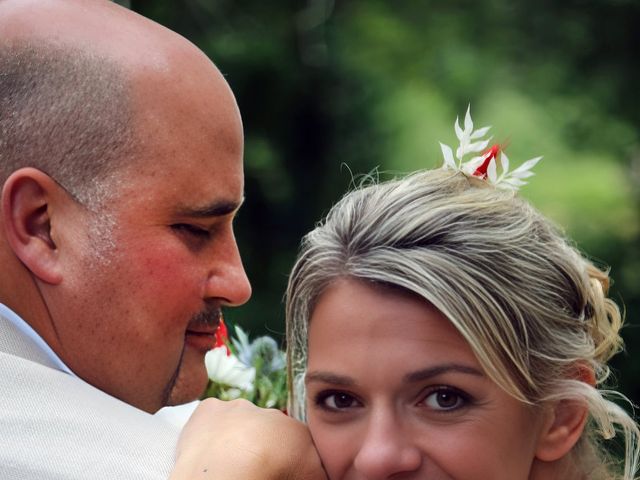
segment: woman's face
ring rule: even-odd
[[[308,423],[315,443],[331,480],[388,479],[523,480],[529,478],[535,458],[542,421],[532,410],[506,393],[485,375],[469,345],[446,318],[425,301],[403,292],[369,285],[359,281],[344,279],[332,284],[320,298],[310,321],[308,370],[306,378]]]

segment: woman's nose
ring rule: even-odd
[[[371,417],[358,452],[355,457],[353,467],[360,475],[368,480],[382,480],[398,474],[415,472],[420,469],[422,462],[422,455],[420,449],[416,446],[411,437],[404,429],[401,422],[392,414],[377,414]]]

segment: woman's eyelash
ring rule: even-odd
[[[334,390],[321,391],[315,396],[314,403],[319,407],[325,410],[333,412],[337,412],[352,408],[356,408],[362,405],[360,401],[353,395],[344,391]]]
[[[422,405],[432,412],[439,414],[453,413],[475,404],[474,397],[459,389],[449,386],[431,386],[421,394],[419,405]],[[349,411],[363,406],[362,402],[353,394],[340,390],[325,390],[316,394],[314,398],[314,404],[319,408],[328,412],[339,413]]]
[[[437,387],[431,387],[423,397],[422,403],[428,408],[439,413],[446,413],[456,411],[473,404],[474,400],[470,395],[456,388],[448,386],[439,386]]]

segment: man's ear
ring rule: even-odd
[[[584,430],[588,416],[588,407],[583,403],[572,400],[563,400],[550,407],[549,415],[539,440],[536,452],[536,457],[540,460],[549,462],[559,460],[567,454],[579,440]]]
[[[27,268],[39,279],[50,284],[58,284],[62,279],[58,258],[58,251],[51,235],[51,222],[52,206],[60,188],[55,181],[43,172],[33,168],[22,168],[12,173],[6,181],[2,190],[1,205],[1,214],[7,240],[14,253]]]

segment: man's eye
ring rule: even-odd
[[[444,412],[457,410],[466,406],[470,401],[469,396],[455,389],[448,387],[440,387],[428,394],[423,401],[426,406],[432,410],[437,411]]]
[[[188,224],[175,224],[171,226],[173,230],[190,236],[202,238],[208,238],[210,235],[210,231],[194,225]]]
[[[331,411],[337,411],[345,409],[354,408],[361,406],[361,403],[353,396],[345,392],[322,392],[317,396],[315,401],[317,405],[324,409]]]

